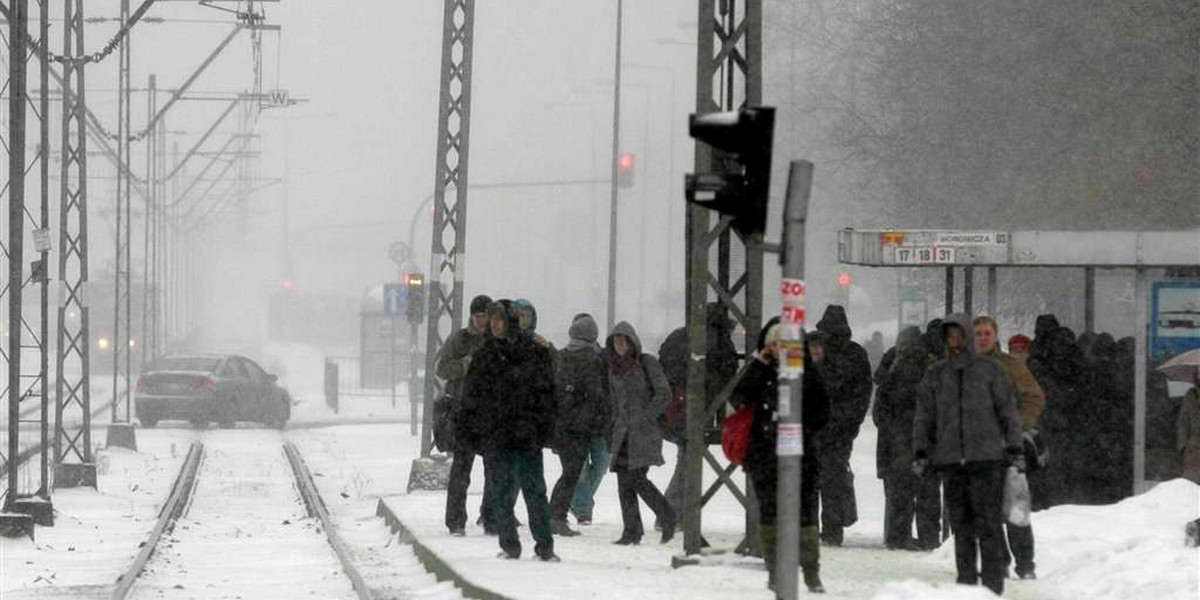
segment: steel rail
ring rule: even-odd
[[[349,550],[339,535],[309,471],[298,451],[292,442],[284,441],[285,453],[294,475],[299,490],[309,515],[319,520],[328,540],[360,600],[373,600],[373,597],[365,581],[352,562]]]
[[[169,495],[160,512],[157,523],[128,570],[120,576],[110,596],[110,600],[124,600],[131,590],[133,585],[147,564],[162,537],[172,530],[178,517],[182,515],[189,503],[195,488],[196,478],[204,450],[201,442],[193,442]]]

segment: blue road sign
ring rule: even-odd
[[[390,316],[402,316],[406,315],[407,310],[408,290],[406,285],[398,283],[388,283],[384,285],[383,303],[384,314]]]
[[[1151,316],[1149,349],[1153,360],[1159,361],[1200,347],[1200,280],[1164,280],[1151,282]]]

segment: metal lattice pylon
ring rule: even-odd
[[[28,31],[29,14],[27,2],[15,2],[5,11],[11,29],[3,35],[8,51],[8,79],[4,89],[12,99],[6,119],[7,133],[3,142],[9,159],[9,182],[0,193],[8,202],[9,210],[6,215],[8,238],[0,243],[3,255],[8,264],[9,281],[0,291],[0,297],[7,301],[6,348],[0,349],[0,355],[8,373],[4,396],[8,404],[8,446],[2,454],[7,473],[3,502],[6,508],[19,497],[34,495],[49,499],[49,402],[47,394],[48,348],[48,280],[47,276],[49,203],[47,161],[49,126],[48,74],[45,54],[35,50],[47,40],[49,28],[48,0],[36,0],[39,39],[31,40]],[[36,101],[28,96],[27,75],[31,64],[37,68],[40,97]],[[37,442],[22,444],[21,424],[37,424]],[[27,147],[29,120],[33,121],[38,135],[36,149],[30,157]],[[41,202],[32,208],[26,200],[33,186]],[[35,455],[39,458],[36,472],[25,460]],[[37,256],[26,272],[25,259],[31,255]],[[37,302],[28,302],[26,296],[36,296]],[[24,252],[32,244],[33,252]]]
[[[432,444],[432,403],[442,392],[442,385],[435,375],[436,358],[445,339],[462,324],[463,279],[465,260],[471,84],[471,63],[473,51],[474,0],[445,0],[434,203],[434,211],[430,274],[428,278],[428,299],[423,421],[421,442],[422,456],[429,456]]]
[[[689,205],[687,216],[687,305],[691,361],[688,382],[688,440],[704,440],[686,445],[683,529],[685,554],[698,554],[701,549],[702,507],[724,486],[747,508],[747,535],[738,550],[757,550],[756,506],[751,493],[742,489],[732,478],[737,466],[722,466],[709,449],[709,444],[719,440],[718,417],[732,388],[733,381],[715,398],[706,398],[705,378],[707,347],[706,303],[718,300],[745,331],[745,351],[752,352],[762,321],[763,254],[761,235],[749,240],[732,234],[732,218],[723,217],[713,226],[708,209]],[[696,112],[732,111],[761,102],[762,0],[700,0],[698,47]],[[695,166],[696,173],[721,173],[735,168],[728,157],[721,156],[704,143],[696,143]],[[709,464],[717,478],[707,489],[703,489],[703,464]],[[715,272],[712,263],[714,246],[716,251]],[[735,255],[745,261],[734,265]]]
[[[59,278],[62,283],[57,323],[55,473],[55,487],[61,487],[96,481],[91,446],[91,422],[89,340],[89,312],[86,295],[88,276],[87,188],[87,114],[85,98],[84,62],[75,53],[83,54],[84,45],[83,0],[64,0],[64,60],[59,230]]]

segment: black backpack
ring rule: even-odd
[[[611,411],[603,391],[607,383],[605,361],[591,349],[573,350],[562,349],[559,353],[559,358],[555,376],[555,389],[558,412],[557,428],[560,433],[565,431],[586,432],[601,432],[610,425]]]

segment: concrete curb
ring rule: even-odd
[[[419,540],[382,499],[379,499],[377,507],[376,515],[383,518],[393,533],[398,533],[400,541],[412,546],[415,554],[424,567],[440,581],[451,581],[460,589],[464,596],[478,600],[514,600],[514,599],[475,584],[453,568],[448,562]]]

